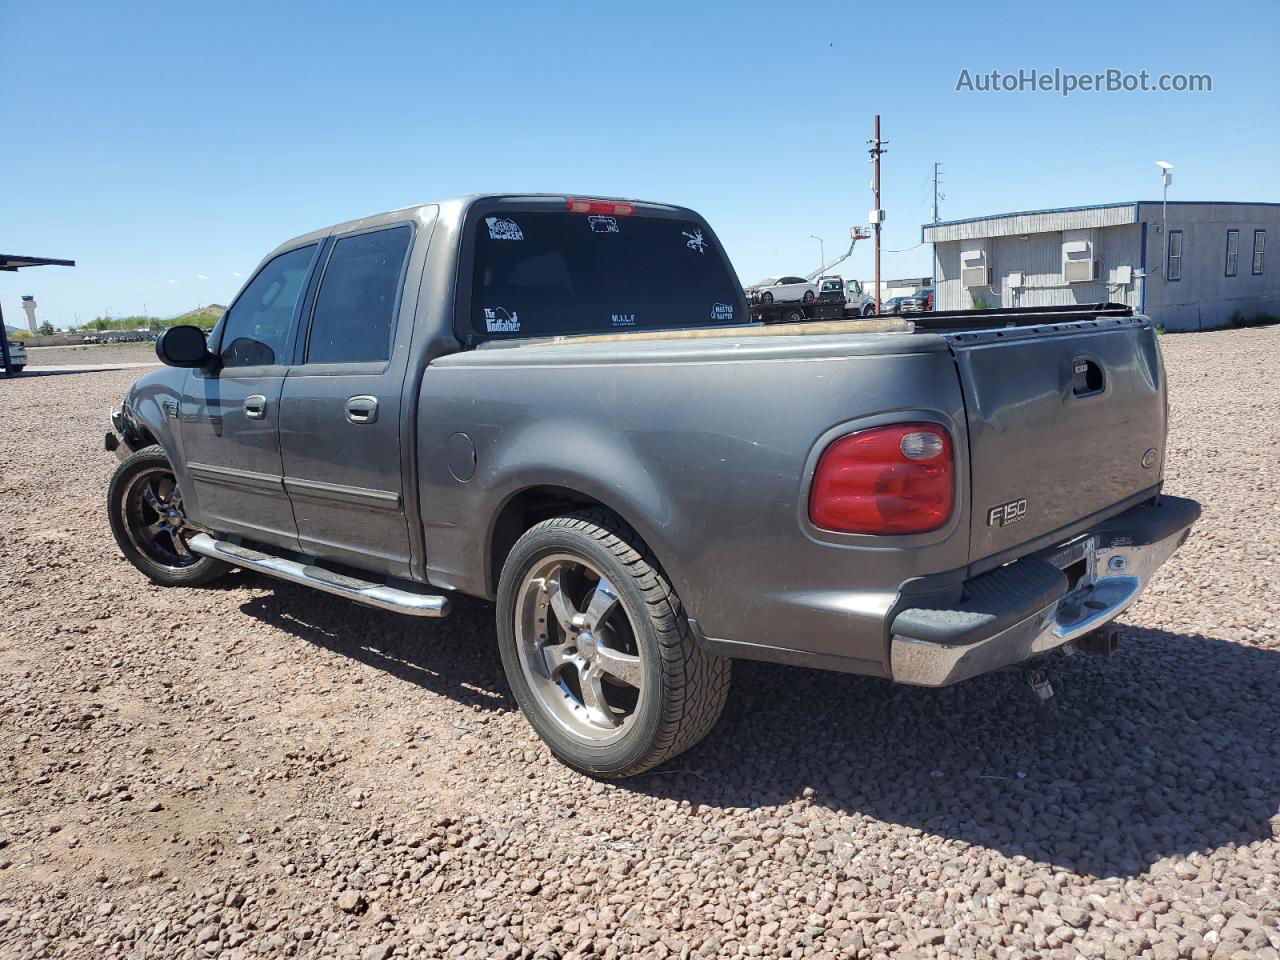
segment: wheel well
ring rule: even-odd
[[[136,428],[139,435],[139,445],[138,449],[158,444],[158,441],[148,428],[143,424],[137,424]]]
[[[488,587],[491,594],[496,594],[503,565],[516,541],[528,530],[541,521],[574,510],[589,507],[596,507],[616,512],[600,501],[572,489],[554,486],[538,486],[521,491],[505,504],[495,523],[490,544]]]

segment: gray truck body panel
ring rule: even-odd
[[[474,345],[459,320],[470,308],[465,231],[486,210],[564,210],[564,196],[472,197],[397,211],[296,237],[263,260],[316,243],[320,261],[334,237],[401,222],[415,225],[388,363],[309,368],[301,362],[305,323],[295,322],[289,353],[276,366],[211,373],[169,369],[146,375],[132,389],[127,406],[138,436],[159,442],[171,457],[191,519],[215,531],[396,577],[492,599],[511,505],[530,495],[600,503],[617,513],[643,536],[674,584],[703,641],[724,653],[892,676],[891,629],[895,616],[922,596],[959,600],[965,582],[998,565],[1069,540],[1159,494],[1165,431],[1164,381],[1154,329],[1145,318],[1106,319],[974,334],[891,333],[743,336],[733,330],[703,338],[518,341]],[[956,506],[943,528],[924,534],[888,537],[830,533],[811,526],[806,505],[817,458],[832,440],[858,429],[909,420],[940,423],[954,440]],[[244,392],[269,389],[283,421],[230,436]],[[342,407],[355,392],[378,398],[379,432],[342,423]],[[231,442],[220,460],[193,460],[192,438],[202,432]],[[280,434],[278,458],[235,459],[265,437],[263,428]],[[992,525],[990,508],[1025,500],[1018,524]],[[640,206],[642,215],[684,217],[712,230],[695,212],[666,205]],[[1103,382],[1081,392],[1076,372],[1086,360],[1104,370]],[[254,513],[293,518],[293,526],[244,519]],[[297,312],[302,318],[318,281],[313,275]]]

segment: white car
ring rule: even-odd
[[[747,288],[749,298],[764,303],[800,301],[806,303],[812,303],[818,296],[818,284],[814,281],[807,281],[803,277],[791,276],[766,278]]]

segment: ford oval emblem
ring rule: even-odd
[[[1150,469],[1155,465],[1157,458],[1157,451],[1154,447],[1146,451],[1142,457],[1141,463],[1144,468]]]

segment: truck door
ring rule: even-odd
[[[415,235],[430,233],[422,223],[403,221],[336,234],[320,268],[318,287],[297,358],[284,383],[281,401],[281,429],[284,484],[292,502],[303,552],[398,576],[410,575],[410,544],[406,517],[401,428],[402,400],[418,283],[405,284]]]
[[[320,244],[312,243],[277,255],[263,266],[237,298],[223,318],[211,350],[219,355],[222,364],[215,372],[194,371],[187,377],[179,410],[184,456],[193,488],[186,505],[193,518],[221,532],[239,534],[260,541],[297,549],[297,532],[291,506],[283,485],[279,434],[281,390],[288,367],[303,292]]]

